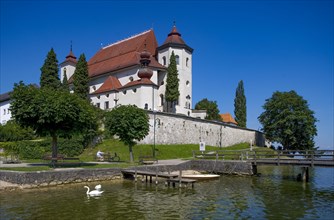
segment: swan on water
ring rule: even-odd
[[[99,191],[101,190],[101,184],[97,185],[96,184],[95,189]]]
[[[92,196],[96,195],[100,195],[105,191],[100,191],[101,187],[102,186],[96,187],[98,186],[94,187],[100,189],[98,190],[94,190],[90,191],[90,188],[88,186],[84,186],[84,188],[87,188],[87,190],[86,194],[89,195],[94,195]]]

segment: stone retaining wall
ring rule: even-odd
[[[111,168],[89,169],[82,169],[58,169],[50,171],[24,172],[0,170],[0,183],[4,184],[8,183],[11,187],[28,188],[59,185],[62,184],[84,182],[119,179],[122,178],[121,168]],[[253,175],[252,164],[250,163],[238,161],[226,161],[204,160],[192,160],[176,165],[158,165],[160,164],[153,165],[132,167],[131,169],[146,170],[156,172],[170,172],[182,170],[194,170],[222,174],[232,174]],[[5,186],[1,186],[0,188],[5,188]]]
[[[154,142],[157,144],[197,144],[201,141],[205,141],[206,145],[221,147],[224,147],[246,142],[247,143],[252,142],[253,145],[261,146],[265,146],[265,138],[263,133],[255,130],[234,126],[221,122],[189,117],[182,115],[159,112],[154,112],[148,111],[150,119],[150,130],[148,135],[141,141],[138,143],[145,144],[153,144]]]

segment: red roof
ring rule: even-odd
[[[174,43],[181,44],[185,44],[184,40],[181,37],[181,35],[176,28],[176,26],[174,25],[170,33],[169,33],[167,38],[163,44]]]
[[[226,123],[231,123],[236,125],[238,124],[235,120],[231,115],[230,113],[226,113],[224,114],[220,114],[222,121]]]
[[[100,88],[93,92],[93,94],[96,94],[110,91],[117,90],[122,87],[121,83],[119,81],[116,77],[112,76],[109,76],[104,82]]]
[[[73,53],[71,49],[68,55],[67,54],[65,61],[62,63],[68,62],[72,62],[76,64],[77,62],[76,57]]]
[[[88,62],[89,73],[89,77],[94,77],[106,73],[137,65],[140,65],[140,54],[145,48],[152,54],[156,54],[156,49],[158,46],[156,38],[152,29],[134,36],[105,47],[98,51]],[[152,67],[161,68],[165,69],[165,67],[157,62],[155,58],[151,56],[150,60],[151,60],[150,66]]]
[[[157,86],[157,85],[153,83],[150,79],[146,78],[143,78],[138,80],[132,81],[123,86],[122,88],[126,88],[139,85],[152,85]]]

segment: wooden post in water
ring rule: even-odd
[[[137,182],[137,167],[135,167],[135,182]]]
[[[179,175],[179,186],[181,189],[182,183],[181,185],[182,181],[182,171],[180,168]]]
[[[309,182],[309,168],[307,165],[306,167],[302,167],[302,181],[305,182]]]
[[[156,176],[155,180],[156,178],[155,183],[157,186],[158,182],[158,168],[156,166]]]

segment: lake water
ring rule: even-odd
[[[166,187],[162,182],[157,185],[148,183],[134,182],[130,180],[123,180],[108,182],[101,182],[104,193],[99,197],[87,197],[84,185],[94,188],[95,183],[66,185],[39,189],[20,190],[8,192],[0,191],[0,219],[137,219],[265,219],[334,219],[334,168],[318,168],[311,169],[310,182],[306,183],[296,181],[296,176],[300,172],[299,168],[287,167],[263,167],[259,166],[258,170],[262,175],[257,177],[239,176],[222,176],[216,180],[195,183],[195,188],[178,188]]]

